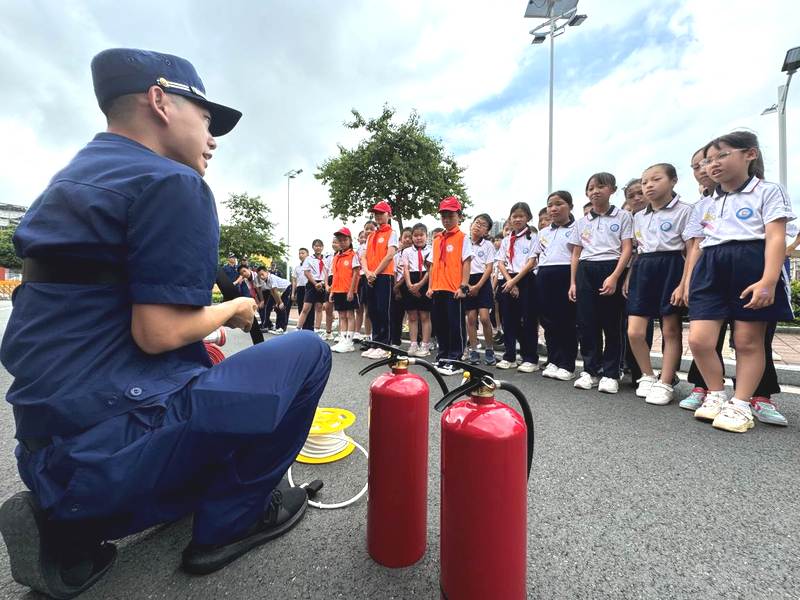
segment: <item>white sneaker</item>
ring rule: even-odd
[[[741,433],[745,432],[754,426],[754,418],[750,406],[745,407],[734,403],[733,401],[728,401],[723,406],[720,412],[712,423],[713,427],[727,431]]]
[[[334,344],[331,348],[331,351],[339,353],[340,352],[344,352],[345,340],[342,338],[339,342]]]
[[[574,387],[580,389],[588,390],[598,385],[599,378],[593,376],[586,372],[582,372],[578,378],[574,383]]]
[[[358,341],[362,340],[364,336],[359,332],[357,332],[353,334],[352,339],[354,341]]]
[[[417,357],[425,357],[431,355],[430,351],[429,344],[424,342],[420,344],[416,354]]]
[[[713,421],[720,413],[723,406],[727,401],[727,394],[723,391],[709,391],[706,395],[705,399],[702,404],[694,413],[694,417],[702,420]]]
[[[408,355],[411,356],[416,356],[419,349],[417,342],[411,342],[408,349]]]
[[[458,374],[464,371],[460,368],[457,368],[450,364],[445,364],[443,365],[436,365],[436,369],[441,375],[446,376],[450,376]]]
[[[555,378],[556,374],[558,370],[558,366],[552,363],[548,363],[541,373],[543,377],[551,378]]]
[[[344,338],[340,344],[341,348],[339,351],[343,353],[355,351],[355,347],[352,339]]]
[[[571,380],[575,377],[574,373],[562,368],[558,368],[552,377],[552,378],[563,381],[567,381]]]
[[[520,364],[516,369],[520,372],[527,373],[531,373],[539,370],[538,365],[531,362],[525,361]]]
[[[360,356],[367,358],[373,358],[372,354],[373,354],[376,349],[377,348],[368,348],[368,349],[362,352]]]
[[[645,401],[646,403],[656,405],[667,405],[674,399],[674,391],[673,386],[658,381],[653,384],[647,394]]]
[[[600,379],[598,386],[598,391],[605,393],[614,394],[618,393],[619,389],[619,381],[608,377],[604,377]]]
[[[496,368],[505,370],[510,369],[517,367],[517,363],[515,362],[511,362],[504,359],[495,364]]]
[[[378,348],[377,348],[373,358],[378,359],[390,358],[391,354],[389,351],[385,351]]]
[[[651,388],[658,380],[654,375],[648,375],[644,374],[641,378],[637,380],[638,385],[635,393],[637,397],[646,398]]]

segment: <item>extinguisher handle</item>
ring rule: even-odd
[[[394,362],[393,356],[389,358],[385,358],[378,361],[374,363],[370,364],[359,371],[359,375],[362,376],[368,372],[372,370],[376,369],[384,365],[388,365]]]
[[[430,372],[441,388],[443,394],[447,394],[449,392],[445,381],[434,365],[429,362],[419,358],[409,358],[409,364],[423,366],[426,370]]]
[[[470,378],[468,381],[459,387],[447,393],[435,404],[434,409],[439,412],[443,412],[448,406],[462,396],[466,395],[473,390],[483,385],[482,380]]]
[[[529,479],[531,469],[534,450],[534,423],[531,409],[526,397],[518,387],[506,381],[496,380],[496,390],[505,390],[515,397],[522,410],[522,414],[527,430],[527,475]]]

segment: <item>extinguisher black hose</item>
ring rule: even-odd
[[[449,392],[445,381],[441,374],[437,371],[436,367],[427,361],[417,358],[409,358],[409,364],[418,365],[422,366],[430,372],[441,388],[443,394],[447,394]]]
[[[532,412],[526,398],[519,388],[508,382],[504,381],[497,381],[497,390],[501,389],[507,391],[514,396],[521,408],[523,417],[527,430],[527,476],[529,479],[531,469],[534,450],[534,424]]]

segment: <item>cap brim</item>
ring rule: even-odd
[[[209,130],[212,136],[219,137],[229,133],[236,126],[242,115],[240,111],[226,106],[209,101],[190,92],[185,92],[181,90],[170,89],[168,92],[180,95],[208,109],[211,115],[211,124]]]

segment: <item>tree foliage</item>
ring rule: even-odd
[[[221,262],[231,252],[240,257],[247,255],[260,254],[273,258],[283,257],[286,252],[285,244],[274,240],[273,233],[274,225],[270,219],[270,208],[257,196],[249,196],[246,192],[239,194],[230,194],[228,199],[223,203],[230,212],[229,224],[221,225],[219,250]]]
[[[385,105],[381,116],[367,120],[356,110],[352,109],[353,121],[344,124],[348,129],[364,129],[369,135],[354,149],[350,150],[339,145],[339,155],[325,161],[314,176],[329,187],[330,202],[323,207],[335,218],[351,218],[365,215],[378,200],[387,200],[393,208],[393,217],[402,228],[404,220],[417,219],[424,215],[436,214],[440,199],[450,195],[456,195],[465,207],[470,204],[462,178],[464,168],[459,166],[451,155],[446,153],[441,141],[431,138],[426,132],[424,123],[416,112],[412,112],[407,121],[399,125],[392,122],[395,110]]]
[[[16,254],[12,241],[12,237],[16,229],[16,225],[8,225],[10,226],[0,227],[0,265],[7,268],[18,269],[22,268],[22,261]]]

